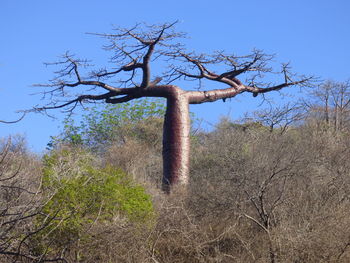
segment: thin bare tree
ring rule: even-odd
[[[340,131],[346,128],[349,128],[350,104],[350,80],[339,82],[329,80],[315,87],[311,92],[309,100],[304,102],[304,103],[310,114],[310,116],[317,120],[324,122],[327,126],[335,131]]]
[[[176,22],[159,25],[150,25],[138,24],[130,29],[116,28],[114,34],[94,34],[108,39],[110,43],[105,49],[114,53],[110,61],[113,66],[109,69],[105,68],[87,72],[86,67],[90,66],[87,60],[78,59],[67,52],[60,62],[50,63],[60,67],[55,76],[48,84],[42,84],[38,86],[50,88],[43,93],[50,97],[49,104],[33,109],[37,111],[44,111],[63,108],[69,112],[73,111],[78,105],[89,102],[122,103],[144,97],[158,97],[165,98],[167,102],[163,133],[163,186],[165,191],[169,193],[171,186],[180,183],[187,184],[189,169],[190,139],[190,127],[189,104],[198,104],[231,98],[243,93],[250,93],[255,97],[259,94],[275,91],[291,86],[304,86],[312,82],[313,78],[291,74],[289,64],[282,64],[282,69],[273,70],[269,63],[274,57],[254,49],[251,54],[240,56],[219,51],[209,54],[198,54],[186,50],[183,44],[176,41],[186,35],[173,30]],[[176,85],[181,80],[194,80],[199,82],[199,89],[185,90]],[[201,88],[203,80],[223,84],[224,88],[206,90]],[[263,80],[269,72],[272,76],[280,75],[282,81],[274,83]],[[152,74],[151,70],[161,68],[165,70],[158,74]],[[157,61],[157,66],[152,66]]]
[[[279,129],[280,133],[286,132],[288,128],[292,125],[297,123],[301,121],[305,118],[305,111],[304,106],[299,103],[289,103],[280,106],[270,105],[270,107],[260,110],[255,111],[251,114],[247,114],[247,116],[242,120],[249,121],[253,120],[267,127],[269,127],[269,131],[272,132],[277,128]]]

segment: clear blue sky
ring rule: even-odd
[[[279,62],[291,62],[294,72],[317,75],[323,79],[342,81],[350,78],[349,64],[350,60],[350,1],[346,0],[264,0],[249,0],[245,1],[227,0],[206,1],[186,0],[169,1],[135,0],[131,1],[105,0],[0,0],[0,31],[1,35],[0,50],[0,89],[1,111],[0,119],[9,120],[16,118],[15,110],[26,109],[41,103],[40,96],[29,95],[41,90],[30,86],[35,83],[44,83],[53,76],[50,68],[46,68],[42,63],[55,61],[59,55],[68,50],[87,58],[100,57],[102,40],[84,33],[89,32],[109,32],[113,25],[127,27],[133,25],[137,22],[160,23],[179,20],[178,30],[187,32],[191,38],[189,42],[192,48],[198,48],[201,52],[212,51],[216,49],[242,54],[247,53],[254,48],[262,49],[267,53],[275,53]],[[41,114],[31,114],[19,123],[12,125],[0,124],[0,137],[12,134],[24,134],[27,138],[29,147],[36,152],[43,151],[51,135],[57,135],[62,118],[60,114],[55,121]],[[255,109],[259,101],[250,96],[236,99],[226,103],[218,102],[194,106],[190,109],[199,117],[214,124],[222,115],[229,115],[233,118],[239,117],[246,111]],[[185,88],[191,89],[188,83]]]

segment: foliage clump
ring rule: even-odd
[[[84,146],[90,149],[98,150],[105,149],[113,143],[123,144],[127,137],[146,142],[150,139],[147,135],[155,136],[159,133],[153,134],[148,134],[152,129],[148,129],[146,134],[142,126],[148,126],[152,123],[157,125],[152,125],[153,130],[161,130],[162,126],[162,119],[165,113],[165,105],[162,100],[141,99],[131,102],[120,104],[107,104],[102,106],[89,108],[82,118],[78,125],[72,118],[67,118],[64,123],[64,131],[58,136],[53,137],[48,147],[53,148],[61,143]]]
[[[88,153],[78,149],[62,149],[64,150],[54,151],[44,157],[43,180],[43,192],[48,201],[44,205],[42,211],[42,216],[38,217],[38,224],[42,224],[47,221],[47,226],[36,237],[40,253],[43,253],[42,249],[54,249],[50,246],[51,242],[55,244],[55,249],[62,249],[70,243],[88,241],[92,238],[89,234],[89,230],[96,224],[118,224],[122,225],[127,224],[139,225],[150,223],[154,215],[152,202],[150,197],[142,186],[133,182],[130,177],[121,170],[111,166],[107,166],[103,168],[99,168],[96,164],[93,157]]]

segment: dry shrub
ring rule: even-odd
[[[105,154],[104,161],[108,164],[121,168],[129,174],[133,175],[134,179],[140,182],[151,182],[156,185],[160,184],[161,180],[162,164],[161,154],[145,144],[140,143],[134,140],[127,140],[124,144],[120,145],[116,144],[112,145]]]
[[[67,262],[75,262],[78,253],[83,260],[81,262],[192,262],[248,262],[252,260],[252,256],[247,252],[243,257],[241,252],[247,250],[247,246],[239,237],[238,232],[240,228],[239,221],[234,220],[226,221],[227,225],[222,222],[204,221],[198,222],[188,207],[189,197],[179,189],[168,196],[159,193],[155,205],[157,216],[153,223],[145,225],[136,225],[117,220],[113,222],[96,224],[90,228],[89,232],[94,238],[89,242],[77,247],[72,246],[70,256],[66,257]]]
[[[36,227],[33,223],[33,219],[40,211],[41,200],[39,190],[41,181],[40,178],[40,163],[37,158],[29,153],[26,148],[24,139],[18,136],[11,138],[2,139],[0,145],[0,262],[9,262],[15,259],[25,259],[30,256],[30,251],[28,251],[27,242],[29,236],[35,231]]]
[[[193,204],[190,208],[200,220],[215,221],[219,224],[232,225],[239,217],[239,236],[248,249],[236,257],[243,261],[243,255],[251,253],[252,257],[247,262],[348,262],[350,253],[349,182],[349,165],[348,158],[350,158],[349,137],[346,133],[338,134],[318,130],[313,127],[304,127],[290,130],[283,134],[270,133],[262,127],[253,127],[249,129],[240,126],[227,124],[222,126],[213,133],[202,137],[202,145],[197,148],[193,157],[191,191],[193,195]]]
[[[121,168],[129,174],[133,175],[134,179],[140,182],[147,182],[153,185],[159,186],[161,182],[162,166],[161,148],[162,146],[162,129],[163,121],[158,118],[148,118],[130,126],[124,126],[120,132],[123,136],[123,143],[117,142],[112,143],[112,144],[105,153],[103,159],[105,163]]]

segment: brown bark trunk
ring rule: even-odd
[[[190,143],[190,128],[189,105],[188,98],[185,92],[180,89],[173,89],[170,96],[167,99],[167,108],[165,116],[163,131],[163,176],[162,187],[165,192],[169,193],[173,185],[182,184],[186,185],[188,183],[189,169]]]

